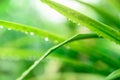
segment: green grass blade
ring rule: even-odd
[[[78,34],[70,38],[55,46],[54,46],[47,51],[44,55],[34,62],[32,66],[29,66],[31,67],[27,69],[17,80],[23,80],[21,79],[25,78],[25,76],[29,74],[31,70],[32,70],[44,59],[49,55],[51,54],[49,53],[51,53],[60,47],[74,40],[75,39],[76,40],[79,36],[80,38],[80,34]]]
[[[63,41],[63,38],[59,37],[59,36],[49,32],[42,30],[41,29],[30,26],[25,25],[12,22],[11,22],[0,20],[0,24],[1,28],[7,28],[13,30],[24,32],[24,33],[32,35],[37,35],[41,37],[47,37],[52,40],[58,39],[56,40],[60,41]]]
[[[40,0],[43,2],[47,4],[51,7],[59,12],[69,19],[78,24],[81,24],[87,27],[93,31],[95,31],[97,34],[102,36],[108,39],[120,44],[120,32],[117,30],[113,28],[109,27],[109,26],[94,20],[86,16],[85,15],[78,12],[72,9],[58,3],[51,0]]]
[[[81,39],[85,39],[94,38],[102,38],[102,37],[95,34],[78,34],[78,36],[70,40],[72,41],[69,42],[79,40]]]
[[[114,80],[118,78],[120,78],[120,69],[117,70],[113,72],[109,75],[108,76],[107,78],[106,76],[106,80]]]
[[[0,25],[2,28],[6,28],[14,30],[19,31],[26,33],[31,34],[31,33],[37,35],[41,37],[47,37],[52,40],[57,40],[59,42],[66,40],[65,39],[61,37],[59,37],[59,36],[49,32],[42,30],[41,29],[30,26],[25,25],[12,22],[11,22],[0,20]],[[76,37],[77,38],[73,40],[77,40],[87,38],[98,38],[100,37],[96,34],[80,34],[80,36]]]
[[[10,41],[2,45],[5,46],[10,45],[17,44],[17,46],[21,46],[21,42],[23,42],[25,46],[26,43],[27,45],[28,39],[31,37],[21,37],[23,38],[18,38],[20,39]],[[92,39],[99,38],[103,38],[95,34],[79,34],[79,36],[78,36],[69,42],[74,41],[80,40],[83,39],[91,39],[94,38]],[[74,46],[78,46],[76,44],[70,44],[69,47],[70,45],[71,49],[76,51],[76,49],[72,48],[72,45]],[[62,38],[61,37],[61,41],[63,39],[64,40],[66,39]],[[60,43],[59,39],[58,42]],[[57,40],[57,39],[56,38],[56,40]]]
[[[57,41],[59,43],[65,40],[65,38],[59,37],[59,36],[49,32],[42,30],[41,29],[29,26],[16,23],[12,22],[11,22],[0,20],[0,27],[2,28],[6,28],[18,31],[20,31],[24,33],[28,32],[26,33],[30,34],[31,32],[35,34],[33,35],[37,35],[44,38],[47,37],[52,41],[55,42],[53,41]],[[85,39],[84,38],[86,39],[87,38],[98,38],[100,37],[96,34],[81,34],[79,38],[78,36],[76,39],[73,40]],[[74,50],[78,50],[80,49],[76,49],[75,45],[76,47],[76,44],[70,44],[70,47]],[[10,42],[9,42],[7,43],[12,43]]]

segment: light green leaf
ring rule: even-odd
[[[6,28],[14,30],[23,32],[24,33],[28,32],[26,33],[31,34],[31,32],[33,36],[33,34],[36,35],[37,35],[44,38],[47,37],[52,41],[55,42],[53,41],[57,41],[59,43],[65,40],[65,38],[59,37],[59,36],[49,32],[42,30],[38,28],[33,27],[25,25],[12,22],[11,22],[0,20],[0,24],[1,28]],[[71,41],[82,39],[91,38],[98,38],[100,37],[96,34],[80,34],[80,36],[76,37],[77,38]],[[75,47],[78,45],[74,44],[70,44],[70,47],[74,50],[80,50]],[[11,42],[7,42],[10,43],[11,45]]]
[[[113,72],[109,75],[108,76],[107,78],[106,76],[106,80],[114,80],[118,78],[120,78],[120,69],[117,70]]]
[[[28,68],[17,80],[21,80],[26,77],[26,74],[27,76],[30,72],[31,71],[44,59],[49,55],[51,54],[49,53],[51,53],[60,47],[70,42],[79,38],[80,38],[80,34],[78,34],[62,42],[61,43],[50,48],[46,53],[33,63],[33,65]],[[88,38],[88,36],[84,37],[83,34],[81,37],[84,38],[82,37],[87,38]]]
[[[64,38],[60,37],[57,35],[50,32],[48,32],[44,30],[42,30],[38,28],[34,27],[21,24],[17,23],[11,22],[0,20],[0,24],[1,28],[6,28],[17,31],[21,31],[21,32],[33,35],[37,35],[41,37],[47,37],[52,40],[54,41],[57,40],[59,42],[64,41],[62,40],[66,40]],[[89,38],[101,38],[96,34],[78,34],[81,35],[77,37],[73,39],[75,40],[73,40],[71,41],[82,39],[86,38],[84,39]]]
[[[58,3],[51,0],[40,0],[43,2],[47,4],[51,7],[59,12],[69,19],[76,23],[77,24],[81,24],[87,27],[93,31],[95,31],[97,34],[102,36],[119,44],[120,44],[120,32],[117,30],[111,27],[109,27],[109,26],[94,20],[86,16],[85,15],[78,12],[72,9]]]
[[[2,21],[1,19],[0,23],[1,27],[0,25],[1,28],[6,28],[14,30],[19,31],[26,33],[26,32],[30,34],[31,32],[35,34],[33,35],[37,35],[41,36],[46,37],[46,36],[52,40],[58,40],[60,42],[64,40],[64,39],[57,36],[51,33],[47,32],[43,30],[40,30],[40,29],[29,26],[24,25],[16,23],[6,21]],[[23,74],[24,76],[27,75],[34,67],[35,69],[35,66],[37,66],[41,60],[42,60],[46,57],[52,52],[65,44],[69,42],[78,40],[82,39],[95,38],[99,38],[99,36],[95,34],[79,34],[75,36],[67,40],[66,40],[63,42],[51,48],[38,60],[33,64],[35,65],[32,65],[28,70],[30,71],[26,71],[28,72],[24,74],[26,75]],[[28,57],[31,55],[19,55],[22,57]],[[19,52],[20,51],[21,53],[21,50],[14,50],[15,52]],[[76,61],[75,63],[72,59],[70,62],[72,62],[76,64]],[[27,51],[24,52],[29,53]],[[9,54],[10,56],[13,54]],[[23,50],[22,50],[23,52],[25,51]],[[11,42],[10,43],[11,45]]]
[[[41,37],[47,37],[52,40],[53,40],[57,39],[59,42],[63,41],[63,38],[59,37],[59,36],[52,33],[48,32],[44,30],[42,30],[38,28],[25,25],[17,23],[11,22],[0,20],[0,24],[1,28],[7,28],[11,30],[14,30],[23,32],[27,34],[33,35],[37,35]]]

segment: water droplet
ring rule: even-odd
[[[48,37],[45,37],[45,41],[49,41]]]
[[[35,32],[30,32],[30,36],[31,34],[33,37],[34,33]]]
[[[3,27],[1,24],[0,26],[1,30]]]
[[[8,28],[8,30],[11,30],[11,28]]]

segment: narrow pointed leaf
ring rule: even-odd
[[[52,33],[48,32],[44,30],[42,30],[38,28],[30,26],[25,25],[12,22],[11,22],[0,20],[0,26],[3,28],[7,28],[13,30],[20,31],[25,33],[35,35],[33,34],[43,37],[47,37],[52,40],[58,39],[56,40],[60,41],[63,41],[63,38],[59,37],[59,36]]]
[[[106,79],[107,80],[114,80],[118,78],[120,78],[120,69],[117,70],[113,72],[109,75],[108,76]]]
[[[41,30],[41,29],[30,26],[25,25],[12,22],[11,22],[0,20],[0,25],[2,28],[6,28],[11,29],[16,31],[20,31],[24,33],[28,33],[28,34],[32,33],[41,37],[47,37],[52,40],[57,40],[59,42],[63,41],[65,39],[57,35],[50,32],[44,31],[46,30]],[[78,39],[83,39],[86,38],[84,39],[89,38],[98,38],[100,37],[96,34],[78,34],[81,35],[77,37],[73,40],[71,41],[80,40]]]
[[[47,51],[45,51],[47,52],[32,64],[34,65],[31,65],[20,77],[16,80],[21,80],[25,78],[30,72],[31,71],[44,59],[49,55],[51,54],[49,53],[51,53],[62,46],[74,40],[75,38],[76,40],[79,36],[80,38],[80,34],[78,34],[64,41],[59,44],[52,47]]]
[[[81,24],[87,27],[98,34],[99,35],[100,35],[108,39],[120,44],[120,32],[117,30],[111,27],[109,27],[109,26],[94,20],[90,18],[85,15],[74,10],[63,5],[53,1],[54,0],[40,0],[43,2],[47,4],[51,7],[59,12],[69,19],[78,24]]]

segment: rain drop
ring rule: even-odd
[[[1,24],[0,26],[1,30],[3,27]]]
[[[48,37],[45,37],[45,41],[49,41]]]
[[[31,34],[33,37],[34,33],[35,32],[30,32],[30,36]]]

